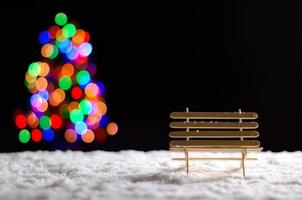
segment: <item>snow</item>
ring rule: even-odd
[[[151,151],[147,152],[128,150],[117,152],[94,151],[90,152],[70,151],[56,151],[50,152],[46,151],[7,153],[0,153],[0,199],[7,200],[16,199],[46,200],[51,199],[58,200],[62,199],[66,200],[89,199],[302,199],[302,152],[282,152],[278,153],[268,152],[256,153],[257,161],[247,161],[246,166],[247,175],[246,179],[242,179],[242,171],[228,173],[224,171],[240,166],[238,161],[191,161],[192,172],[188,175],[183,171],[184,162],[170,160],[174,153],[166,151]],[[213,156],[207,152],[202,156]],[[233,156],[235,155],[221,154],[220,156]]]

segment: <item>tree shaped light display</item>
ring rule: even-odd
[[[78,28],[75,23],[68,22],[66,14],[62,13],[58,13],[55,17],[55,21],[56,25],[51,26],[48,30],[41,32],[39,36],[39,41],[42,45],[41,52],[43,59],[39,61],[31,63],[25,75],[25,85],[31,94],[29,101],[31,110],[25,113],[18,111],[15,116],[15,123],[18,129],[20,129],[18,137],[21,143],[26,143],[30,141],[37,142],[44,141],[49,142],[53,141],[58,137],[62,137],[69,143],[73,143],[81,140],[86,143],[97,142],[102,142],[107,135],[115,135],[118,128],[115,122],[109,122],[107,114],[107,108],[104,97],[105,88],[101,81],[95,81],[92,79],[96,72],[96,65],[89,61],[88,57],[92,52],[92,46],[89,42],[90,38],[88,32]]]

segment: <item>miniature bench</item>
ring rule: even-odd
[[[259,136],[259,132],[254,129],[258,129],[258,123],[253,121],[258,117],[257,113],[251,112],[232,112],[189,112],[188,107],[185,112],[173,112],[170,114],[170,118],[183,121],[174,121],[170,123],[170,128],[177,129],[170,132],[169,136],[175,139],[170,141],[170,150],[175,151],[184,151],[185,157],[183,158],[173,158],[173,160],[185,160],[186,172],[189,173],[189,160],[240,160],[241,164],[239,169],[243,169],[243,177],[245,177],[245,160],[258,160],[255,158],[247,158],[247,152],[261,151],[260,142],[252,138],[256,138]],[[200,151],[223,152],[241,152],[241,158],[193,158],[189,156],[189,151]]]

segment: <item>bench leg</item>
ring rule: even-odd
[[[188,150],[189,149],[185,148],[185,156],[186,170],[187,175],[189,172],[189,161],[188,154]]]
[[[247,153],[245,149],[242,149],[242,162],[243,176],[245,179],[245,161],[246,155]]]

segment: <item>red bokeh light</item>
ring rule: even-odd
[[[20,114],[16,116],[15,121],[16,126],[20,129],[22,129],[26,127],[27,123],[27,119],[25,115]]]
[[[53,114],[51,117],[51,127],[55,129],[57,129],[61,128],[62,124],[62,120],[61,116],[57,115],[58,114]]]
[[[71,92],[71,96],[75,99],[77,100],[81,98],[83,92],[82,92],[81,88],[76,86],[76,87],[73,88]]]
[[[40,142],[42,138],[42,132],[38,129],[33,129],[31,133],[31,137],[34,142]]]

